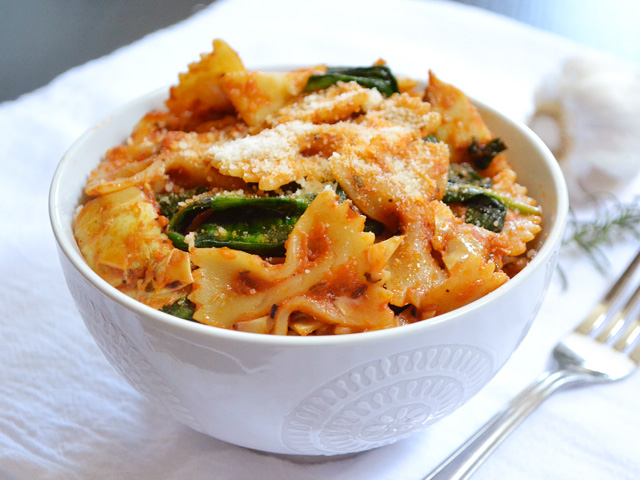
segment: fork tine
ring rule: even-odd
[[[629,351],[628,354],[629,358],[634,361],[637,365],[640,365],[640,341],[638,341],[634,348]],[[627,342],[626,341],[625,348],[626,348],[634,343],[637,339],[640,332],[640,326],[636,320],[635,328],[632,330]]]
[[[602,332],[598,337],[598,340],[605,342],[614,337],[620,332],[622,332],[613,346],[616,350],[625,351],[628,347],[632,345],[640,333],[640,315],[636,314],[634,319],[630,318],[635,309],[640,303],[640,285],[638,287],[626,304],[622,310],[617,316],[616,321],[617,325],[610,329],[611,333],[608,338],[603,339],[599,338],[606,332]]]
[[[611,307],[616,304],[625,291],[640,263],[640,251],[638,251],[635,257],[630,263],[626,269],[602,299],[585,319],[575,330],[583,335],[590,336],[599,329],[612,312]]]
[[[629,357],[637,364],[635,365],[640,365],[640,341],[633,350],[629,353]]]
[[[631,297],[629,298],[624,306],[607,325],[603,330],[598,333],[596,340],[603,343],[611,342],[611,340],[618,336],[628,322],[628,324],[625,333],[620,336],[619,342],[623,339],[626,344],[626,340],[633,330],[634,324],[629,317],[636,304],[640,301],[640,285],[638,287]]]
[[[640,337],[640,311],[636,315],[636,319],[633,323],[627,330],[624,336],[613,347],[622,352],[628,350],[628,356],[638,365],[640,365],[640,340],[637,339]]]

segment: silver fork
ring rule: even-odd
[[[640,264],[640,251],[625,271],[582,323],[554,348],[548,369],[469,439],[447,459],[423,480],[464,480],[469,478],[476,470],[522,421],[553,393],[568,385],[601,383],[619,380],[630,374],[640,363],[640,315],[631,317],[640,301],[640,285],[621,309],[619,305]]]

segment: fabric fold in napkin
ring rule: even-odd
[[[581,46],[477,9],[440,1],[326,1],[312,4],[290,0],[234,0],[217,2],[183,22],[150,35],[107,56],[68,71],[43,88],[0,105],[0,159],[3,168],[0,177],[0,317],[0,479],[8,479],[265,479],[418,479],[424,476],[543,369],[550,347],[583,316],[632,255],[638,240],[624,238],[605,250],[610,262],[606,274],[599,274],[585,257],[566,250],[559,258],[569,281],[566,289],[556,274],[534,327],[508,363],[485,389],[456,413],[408,439],[384,448],[342,458],[298,459],[249,451],[197,433],[171,420],[162,409],[130,387],[107,362],[91,338],[75,308],[64,281],[47,212],[48,188],[58,161],[75,138],[128,101],[146,92],[171,84],[201,52],[210,51],[212,39],[221,37],[237,50],[248,67],[325,63],[341,65],[366,64],[384,57],[395,71],[425,79],[430,67],[442,78],[515,119],[525,120],[531,109],[532,95],[540,79],[567,56],[590,52]],[[640,396],[640,377],[636,376],[618,384],[567,391],[550,400],[509,439],[478,472],[474,479],[630,479],[640,477],[640,463],[635,440],[640,429],[637,401]]]

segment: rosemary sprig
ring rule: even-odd
[[[626,238],[630,234],[640,239],[640,196],[636,196],[630,203],[622,203],[616,199],[608,203],[602,203],[595,209],[593,217],[589,219],[580,219],[572,212],[568,222],[563,247],[575,247],[587,254],[594,265],[601,273],[606,273],[606,268],[609,264],[602,247],[612,245],[616,239]]]

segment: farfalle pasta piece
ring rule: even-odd
[[[445,279],[425,293],[422,302],[427,305],[431,304],[435,306],[436,315],[445,313],[465,305],[489,293],[508,281],[508,276],[498,268],[490,252],[490,243],[495,234],[479,227],[463,222],[454,216],[449,207],[443,203],[431,203],[434,229],[431,244],[441,260]]]
[[[94,172],[84,191],[89,195],[104,195],[120,191],[133,187],[139,187],[157,191],[163,188],[165,181],[165,163],[160,159],[156,157],[150,157],[143,160],[122,165],[110,164],[102,164],[102,168]]]
[[[212,131],[198,132],[187,132],[170,130],[160,124],[153,130],[149,129],[144,121],[139,127],[145,127],[144,134],[137,128],[125,145],[110,150],[105,159],[92,173],[84,191],[89,195],[101,195],[136,186],[158,192],[163,190],[168,181],[187,188],[201,186],[234,189],[243,187],[244,183],[237,179],[222,175],[205,160],[203,153],[214,145],[243,137],[246,133],[246,125],[236,122],[226,122]]]
[[[316,124],[331,124],[347,120],[353,115],[370,110],[380,105],[383,101],[383,96],[378,90],[365,88],[354,82],[340,82],[325,89],[314,92],[304,96],[294,103],[279,109],[268,120],[268,124],[271,126],[296,120]]]
[[[278,125],[274,128],[264,130],[260,133],[210,148],[206,153],[211,165],[223,174],[240,178],[246,182],[258,183],[258,188],[266,191],[275,190],[284,185],[301,179],[323,181],[330,180],[330,171],[327,159],[315,153],[305,154],[306,150],[310,148],[315,137],[323,132],[322,127],[298,121],[294,121]]]
[[[447,278],[426,293],[422,300],[424,304],[434,306],[435,316],[454,310],[470,303],[482,297],[491,292],[508,281],[508,276],[503,272],[492,262],[484,258],[482,248],[478,246],[473,236],[463,236],[450,239],[442,258],[449,259],[447,269]]]
[[[385,101],[380,103],[374,108],[369,109],[359,122],[374,126],[374,125],[391,126],[402,126],[412,130],[417,137],[421,139],[434,132],[441,124],[442,119],[440,113],[433,111],[430,104],[423,101],[419,98],[406,93],[401,93],[390,97]]]
[[[422,201],[442,198],[446,186],[448,167],[448,150],[446,144],[426,142],[421,139],[416,140],[412,131],[402,127],[389,127],[375,130],[371,129],[363,130],[359,136],[354,135],[330,158],[331,172],[345,192],[366,215],[379,221],[392,228],[397,225],[399,204],[408,202]]]
[[[475,142],[482,146],[495,139],[494,137],[470,99],[460,90],[452,85],[441,81],[434,73],[430,71],[429,80],[424,97],[430,104],[433,110],[441,114],[442,122],[435,132],[435,137],[444,142],[450,147],[450,163],[469,162],[469,147]],[[488,175],[492,176],[507,165],[504,155],[498,155],[489,166]]]
[[[402,241],[402,237],[396,236],[372,245],[361,255],[351,259],[341,265],[333,265],[322,282],[313,286],[307,293],[290,298],[281,304],[273,315],[274,321],[273,334],[286,334],[290,324],[290,317],[295,313],[302,313],[315,322],[315,327],[320,328],[325,325],[334,325],[333,333],[337,333],[339,328],[344,333],[351,333],[388,328],[399,325],[399,319],[395,318],[389,307],[391,294],[384,286],[388,276],[383,267]],[[297,332],[301,334],[299,319]],[[308,321],[305,327],[310,328]]]
[[[392,294],[391,304],[400,307],[410,306],[415,309],[412,313],[412,320],[421,320],[433,317],[436,313],[435,306],[424,301],[425,295],[432,289],[443,282],[446,278],[446,273],[442,268],[438,260],[439,252],[434,252],[434,248],[431,243],[435,230],[433,212],[433,202],[413,204],[408,213],[401,212],[400,226],[404,239],[402,243],[390,259],[387,266],[389,277],[386,283],[386,287]]]
[[[287,72],[237,71],[227,72],[221,77],[219,82],[222,89],[235,108],[239,116],[250,126],[260,125],[268,116],[287,104],[304,90],[308,80],[315,68],[309,68]]]
[[[423,320],[458,308],[489,293],[508,280],[507,275],[499,269],[490,257],[489,249],[492,233],[465,223],[455,217],[449,208],[438,200],[422,205],[415,205],[404,211],[400,228],[406,239],[390,260],[387,267],[390,273],[387,288],[395,294],[390,303],[398,306],[411,305],[409,321]]]
[[[497,260],[507,256],[512,257],[524,254],[527,249],[527,244],[532,241],[541,230],[542,217],[538,215],[526,214],[511,209],[507,213],[502,231],[494,235],[491,242],[490,251]],[[493,190],[504,194],[525,204],[535,205],[532,199],[527,196],[527,188],[516,183],[516,174],[511,168],[504,168],[493,177]]]
[[[233,104],[222,89],[220,83],[220,79],[225,73],[245,70],[243,63],[235,51],[224,41],[217,39],[213,41],[214,50],[210,53],[201,55],[201,59],[189,65],[189,71],[179,75],[179,83],[170,89],[170,96],[165,103],[169,111],[177,115],[188,114],[194,116],[202,115],[212,111],[217,112],[233,112]]]
[[[371,329],[387,328],[396,325],[395,313],[388,307],[389,295],[384,288],[384,265],[401,239],[392,240],[382,247],[374,245],[374,234],[363,232],[365,218],[353,210],[348,202],[340,203],[334,192],[326,191],[318,195],[297,223],[289,237],[284,263],[273,264],[258,256],[224,248],[192,249],[191,256],[195,265],[193,291],[188,297],[196,306],[194,318],[200,322],[232,329],[239,323],[267,317],[273,320],[273,333],[287,334],[287,318],[296,311],[301,311],[324,323],[352,326],[354,309],[358,309],[358,317],[371,318],[371,324],[360,328]]]

